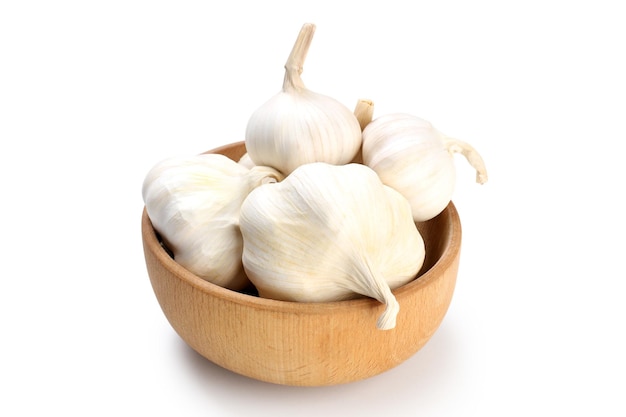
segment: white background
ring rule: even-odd
[[[394,415],[460,416],[569,415],[625,416],[625,302],[624,144],[626,140],[626,17],[618,1],[360,1],[264,2],[150,1],[60,1],[3,1],[0,6],[0,126],[1,230],[0,351],[1,415],[117,415],[244,416]],[[405,363],[377,377],[343,386],[310,388],[276,386],[235,375],[204,360],[183,343],[168,324],[155,299],[145,269],[140,235],[141,183],[148,169],[161,158],[200,152],[243,139],[248,115],[281,88],[284,63],[302,23],[315,22],[317,29],[302,76],[309,89],[332,96],[352,109],[358,98],[373,99],[377,115],[400,110],[428,119],[441,131],[475,145],[487,163],[491,180],[484,186],[475,185],[473,172],[460,156],[455,201],[463,223],[463,248],[457,288],[448,315],[430,342]]]

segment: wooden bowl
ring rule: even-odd
[[[142,236],[147,269],[154,292],[169,323],[186,343],[207,359],[224,368],[252,378],[278,384],[304,386],[319,386],[346,383],[368,378],[397,366],[418,351],[431,337],[439,326],[450,304],[456,281],[461,247],[461,224],[455,206],[451,203],[438,217],[418,225],[426,244],[426,260],[418,278],[394,291],[400,306],[396,328],[387,331],[377,330],[375,323],[384,308],[378,301],[368,298],[326,303],[301,303],[271,300],[226,289],[203,280],[176,263],[162,247],[144,208],[142,218]],[[237,161],[245,152],[244,142],[240,142],[214,149],[209,153],[221,153]]]

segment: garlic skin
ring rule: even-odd
[[[454,191],[456,179],[456,171],[453,154],[462,153],[477,172],[476,181],[481,184],[487,182],[487,172],[482,158],[469,144],[447,137],[438,131],[427,121],[412,115],[400,113],[395,113],[378,117],[368,124],[363,131],[363,143],[362,150],[363,162],[378,174],[382,182],[398,191],[410,202],[414,220],[418,222],[426,221],[438,215],[449,203]]]
[[[238,161],[238,163],[249,169],[253,168],[255,165],[253,161],[251,159],[248,153],[246,152]]]
[[[353,113],[344,105],[331,97],[308,90],[300,77],[305,59],[315,30],[315,24],[304,24],[301,30],[285,66],[285,76],[282,90],[258,108],[250,117],[246,128],[245,141],[248,154],[255,164],[273,167],[287,175],[299,166],[310,162],[325,162],[338,165],[346,164],[353,160],[361,145],[361,131],[359,122]]]
[[[381,183],[375,172],[360,163],[337,166],[320,162],[300,166],[280,183],[262,185],[251,192],[241,206],[240,225],[244,242],[243,263],[246,273],[258,290],[261,297],[298,302],[323,302],[350,299],[362,295],[375,298],[387,307],[377,322],[378,329],[394,328],[399,306],[391,290],[405,284],[414,279],[423,265],[425,253],[424,242],[413,220],[408,202],[397,192]]]
[[[249,169],[222,155],[216,154],[203,154],[193,156],[168,158],[154,165],[145,177],[142,188],[142,195],[148,215],[154,228],[160,235],[165,246],[172,251],[176,262],[200,277],[217,285],[234,290],[244,289],[249,283],[241,262],[243,244],[239,226],[239,211],[243,201],[250,191],[265,182],[279,181],[284,177],[273,168],[259,167]]]

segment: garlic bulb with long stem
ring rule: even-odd
[[[221,154],[204,154],[185,157],[171,157],[154,165],[143,180],[142,194],[147,212],[154,228],[159,233],[164,245],[172,252],[176,262],[205,280],[229,289],[240,290],[247,286],[249,282],[243,270],[241,259],[243,242],[239,228],[239,211],[243,201],[250,191],[264,183],[280,181],[284,176],[272,168],[259,166],[249,169]]]
[[[375,172],[360,163],[337,166],[319,162],[300,166],[280,183],[262,185],[251,192],[241,206],[240,225],[244,241],[243,264],[247,275],[258,290],[261,297],[300,302],[323,302],[349,299],[360,295],[374,298],[387,306],[377,322],[378,329],[394,328],[399,306],[391,290],[412,281],[423,265],[425,253],[424,242],[412,218],[410,206],[402,195],[381,183]]]
[[[345,106],[334,98],[311,91],[306,88],[301,77],[304,63],[315,29],[314,24],[304,24],[285,65],[285,73],[282,90],[256,110],[250,117],[246,128],[245,141],[248,154],[255,164],[273,167],[287,175],[300,165],[313,162],[325,162],[339,165],[349,163],[357,153],[361,145],[361,130],[355,115]]]
[[[478,152],[467,143],[446,136],[437,130],[427,121],[409,114],[397,113],[382,116],[375,119],[364,129],[362,152],[364,164],[372,168],[379,176],[383,183],[400,192],[411,204],[414,220],[419,222],[428,220],[439,214],[450,202],[456,182],[456,171],[453,157],[454,153],[462,153],[476,171],[476,181],[481,184],[487,182],[487,173],[484,162]]]

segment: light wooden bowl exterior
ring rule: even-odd
[[[154,292],[167,319],[183,340],[205,358],[231,371],[256,379],[278,384],[305,386],[320,386],[346,383],[368,378],[395,367],[417,352],[432,336],[442,321],[451,301],[456,281],[461,248],[461,223],[456,209],[451,202],[447,209],[434,219],[418,226],[425,241],[427,254],[424,267],[419,278],[394,291],[400,307],[396,328],[385,331],[378,330],[375,324],[384,307],[378,302],[369,298],[327,303],[298,303],[265,299],[228,290],[203,280],[177,264],[161,246],[145,210],[142,216],[142,235],[147,269]],[[238,160],[245,151],[243,141],[210,151]]]

